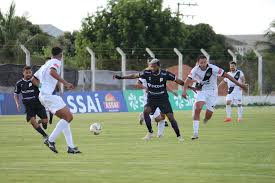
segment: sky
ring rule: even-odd
[[[195,15],[193,18],[189,17],[185,17],[181,20],[190,25],[191,24],[206,23],[211,25],[216,33],[228,35],[243,34],[263,34],[268,29],[269,25],[275,18],[275,0],[183,0],[164,0],[164,7],[169,7],[176,12],[178,2],[183,3],[197,3],[199,6],[180,6],[180,13],[191,15]],[[79,30],[81,27],[81,22],[88,14],[92,14],[97,10],[106,6],[106,0],[13,0],[16,4],[16,14],[20,16],[25,14],[31,22],[35,24],[51,24],[59,28],[64,31],[68,31]],[[9,6],[12,0],[0,0],[0,8],[2,12],[7,12]]]

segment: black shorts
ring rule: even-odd
[[[146,103],[145,107],[150,107],[152,111],[150,112],[153,113],[155,112],[158,107],[163,114],[173,113],[173,110],[170,103],[169,99],[156,100],[152,100],[148,99],[147,104]]]
[[[26,119],[28,123],[32,117],[36,118],[36,115],[40,117],[42,119],[47,119],[47,114],[44,106],[40,104],[35,104],[37,105],[27,105],[25,106],[26,112],[25,110],[26,115]]]

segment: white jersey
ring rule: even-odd
[[[56,87],[58,81],[50,75],[51,68],[57,69],[56,70],[57,72],[60,76],[61,70],[61,61],[54,58],[45,63],[34,75],[40,81],[40,85],[39,89],[41,94],[45,94],[52,95]]]
[[[143,89],[144,97],[144,104],[148,103],[147,102],[148,94],[146,90],[147,89]],[[147,83],[146,79],[139,78],[139,80],[142,84],[143,86],[147,88]]]
[[[189,78],[193,80],[197,80],[202,86],[202,91],[209,90],[217,90],[217,77],[219,76],[223,76],[224,72],[224,70],[212,64],[208,64],[206,70],[200,70],[202,69],[198,65],[193,68],[188,76]],[[204,80],[205,77],[209,77],[208,78]]]
[[[230,87],[234,87],[234,90],[231,92],[234,93],[242,92],[242,89],[230,80],[228,78],[224,78],[224,80],[227,84],[229,90]],[[226,73],[228,74],[234,78],[236,75],[237,74],[239,74],[239,76],[237,80],[238,82],[242,83],[242,82],[241,78],[245,76],[244,75],[242,71],[241,70],[237,70],[234,72],[230,72]]]

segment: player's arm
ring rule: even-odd
[[[189,77],[187,77],[184,83],[182,96],[185,98],[187,98],[187,89],[193,84],[193,80]]]
[[[37,87],[39,87],[40,82],[38,78],[35,76],[34,75],[31,79],[32,84],[36,86]]]
[[[137,80],[135,86],[137,87],[135,88],[142,89],[147,89],[142,83],[140,80]]]
[[[59,82],[63,84],[67,89],[74,89],[74,88],[73,84],[70,83],[60,77],[58,73],[57,73],[55,68],[52,67],[50,70],[50,75],[54,78]]]
[[[167,85],[167,91],[171,92],[173,95],[178,96],[178,93],[176,92],[171,88]]]
[[[218,88],[219,89],[221,87],[227,86],[226,85],[227,82],[224,80],[223,80],[219,83]]]
[[[225,74],[224,72],[223,77],[227,78],[233,82],[235,84],[240,87],[245,91],[247,91],[247,86],[244,84],[240,83],[233,77],[226,73]]]
[[[135,74],[126,75],[124,76],[115,75],[114,74],[113,79],[119,79],[117,80],[126,79],[136,79],[140,77],[140,74],[139,73],[135,73]]]
[[[14,100],[16,104],[16,107],[19,113],[20,110],[20,105],[19,94],[21,93],[21,89],[19,84],[16,84],[14,92]]]

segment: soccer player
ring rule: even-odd
[[[188,86],[196,80],[200,81],[196,85],[198,90],[194,106],[193,123],[193,136],[190,138],[193,140],[198,139],[199,126],[200,116],[201,111],[203,106],[206,105],[206,111],[204,121],[205,124],[211,118],[216,104],[216,100],[218,96],[217,83],[217,78],[218,76],[222,77],[227,78],[235,84],[245,90],[248,88],[243,84],[238,82],[235,78],[228,74],[224,72],[224,70],[212,64],[209,64],[206,57],[204,55],[200,55],[197,59],[197,64],[191,71],[186,80],[184,84],[184,88],[182,96],[187,99],[186,89],[187,91]]]
[[[165,115],[161,113],[160,109],[158,107],[155,112],[150,114],[150,117],[152,121],[153,119],[157,122],[158,130],[157,137],[160,138],[164,136],[164,129],[166,125],[167,122],[165,120]],[[148,93],[147,82],[145,79],[139,78],[136,84],[136,87],[143,90],[144,94],[144,104],[147,104]],[[144,120],[144,116],[142,112],[140,115],[140,122],[141,126]],[[174,95],[178,95],[177,94],[172,91]]]
[[[38,88],[34,85],[33,85],[31,81],[32,75],[32,71],[30,66],[25,66],[23,69],[23,78],[18,81],[17,81],[14,92],[14,98],[16,105],[18,111],[20,111],[19,95],[21,94],[22,96],[22,101],[25,107],[26,118],[27,122],[31,122],[30,123],[37,132],[42,135],[44,139],[47,139],[48,135],[46,133],[37,122],[36,119],[36,115],[40,117],[42,120],[42,125],[44,129],[47,129],[47,123],[48,121],[46,111],[44,107],[40,102],[38,96],[39,96],[39,92]]]
[[[160,67],[160,61],[157,59],[152,59],[149,63],[151,70],[145,70],[138,74],[134,74],[122,76],[115,75],[114,78],[119,79],[134,79],[141,78],[147,80],[148,94],[147,104],[145,105],[143,114],[144,114],[145,121],[148,131],[147,135],[142,139],[146,140],[150,140],[153,136],[153,130],[151,125],[151,121],[150,114],[155,112],[158,107],[161,112],[167,116],[174,130],[179,141],[182,142],[184,141],[180,134],[180,130],[179,130],[177,122],[174,117],[172,108],[169,99],[166,86],[167,81],[174,81],[179,84],[183,86],[184,82],[176,77],[175,75],[168,71],[162,70]]]
[[[73,119],[73,115],[72,114],[61,97],[57,95],[52,95],[55,89],[58,82],[62,83],[67,89],[72,89],[75,87],[70,83],[60,77],[61,69],[61,63],[63,55],[62,52],[64,51],[59,47],[53,47],[51,51],[52,53],[52,59],[48,61],[37,71],[36,75],[39,80],[39,88],[40,92],[39,97],[40,102],[53,114],[60,118],[60,121],[57,123],[55,128],[47,140],[44,142],[53,152],[58,153],[58,152],[55,146],[55,141],[58,136],[63,132],[68,148],[67,152],[72,154],[81,153],[75,145],[74,146],[70,125]]]
[[[228,89],[228,93],[226,97],[226,112],[227,116],[225,120],[225,122],[230,122],[232,121],[231,114],[232,112],[231,105],[237,105],[238,117],[237,121],[240,122],[242,119],[243,110],[242,103],[242,89],[234,83],[226,78],[224,78],[224,79],[219,85],[219,87],[225,86],[227,84]],[[237,63],[233,61],[229,62],[230,72],[228,72],[229,75],[235,78],[238,82],[243,83],[245,83],[245,78],[243,73],[241,70],[237,69]]]

